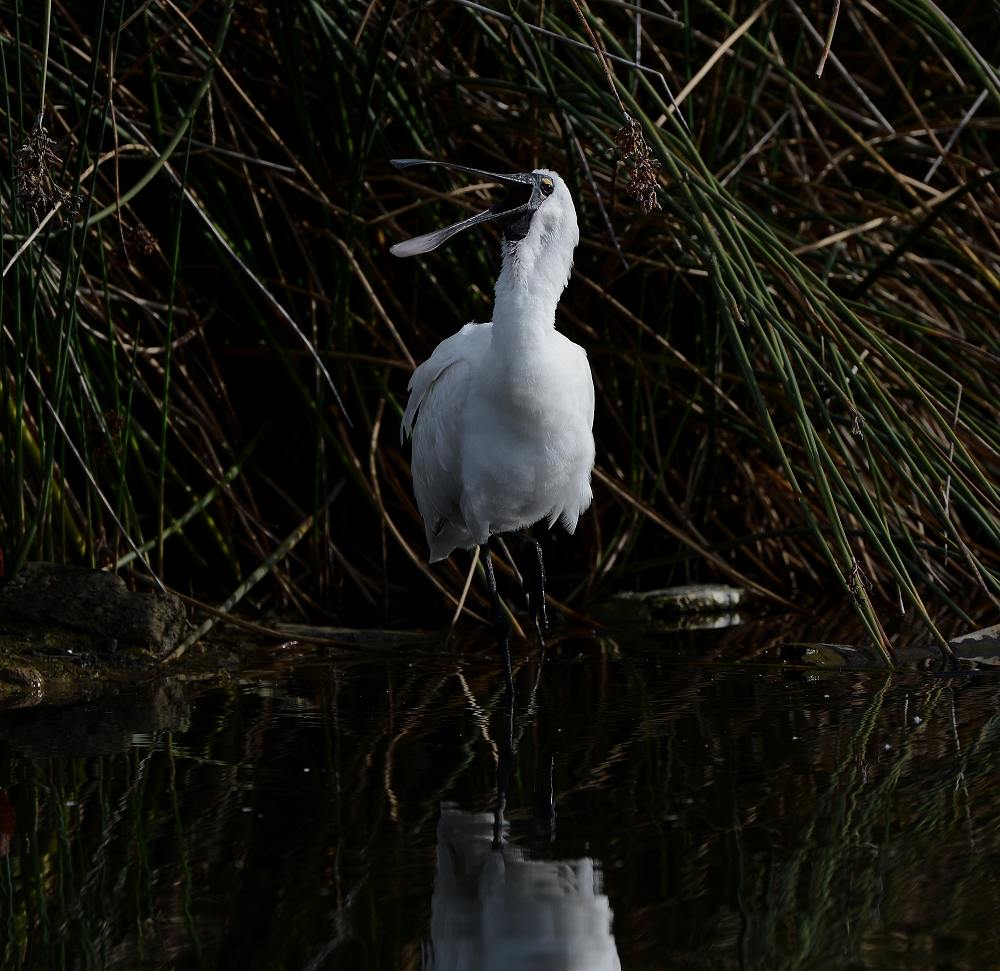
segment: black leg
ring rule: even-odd
[[[509,686],[505,696],[503,733],[498,737],[498,758],[496,776],[497,790],[494,814],[493,850],[500,850],[503,846],[503,834],[504,814],[508,789],[514,766],[513,732],[514,710],[514,697],[513,692]]]
[[[533,537],[527,536],[522,565],[522,580],[527,607],[534,621],[540,637],[549,629],[549,625],[545,600],[545,570],[541,545]]]
[[[539,835],[550,842],[555,839],[556,817],[554,790],[554,754],[550,751],[544,750],[539,756],[536,772],[536,785],[534,797],[534,817],[539,829]]]
[[[483,543],[480,547],[481,554],[491,597],[493,621],[501,651],[503,660],[505,681],[509,692],[513,694],[512,666],[509,642],[509,624],[503,611],[497,587],[492,558],[488,543]]]

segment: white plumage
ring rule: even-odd
[[[437,832],[437,862],[432,901],[431,938],[422,966],[424,971],[618,971],[621,965],[613,932],[610,901],[603,891],[600,869],[590,857],[556,861],[531,859],[521,848],[505,842],[498,848],[494,842],[495,818],[492,814],[463,812],[447,804],[442,809]]]
[[[586,352],[555,329],[555,310],[569,277],[579,234],[574,204],[566,185],[556,173],[542,169],[531,172],[537,204],[521,206],[530,222],[522,239],[505,234],[492,323],[469,324],[442,342],[412,376],[400,435],[412,434],[412,471],[416,501],[425,525],[431,562],[445,558],[455,549],[485,544],[491,535],[520,529],[546,518],[551,526],[558,520],[571,534],[592,499],[590,480],[595,454],[593,434],[594,386]]]

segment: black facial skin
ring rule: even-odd
[[[503,237],[513,243],[518,242],[528,235],[528,230],[531,226],[532,211],[522,212],[515,216],[505,216],[504,214],[512,209],[516,209],[531,201],[531,197],[534,192],[534,186],[530,184],[510,185],[505,187],[504,195],[489,207],[491,211],[497,213],[496,221],[503,227]]]
[[[533,211],[524,212],[514,216],[506,216],[502,214],[530,202],[534,192],[534,187],[531,183],[513,186],[507,186],[503,195],[490,209],[498,214],[496,220],[502,228],[505,239],[514,242],[524,239],[529,230]]]
[[[513,242],[517,242],[525,238],[530,228],[533,212],[528,212],[508,223],[503,226],[503,233],[506,240]]]

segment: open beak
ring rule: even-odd
[[[424,235],[393,245],[389,252],[398,257],[408,257],[430,252],[458,233],[484,222],[495,221],[503,226],[505,237],[510,240],[521,240],[527,234],[532,215],[544,199],[538,178],[534,173],[501,174],[450,163],[421,159],[393,159],[390,164],[399,169],[421,166],[441,166],[451,170],[471,174],[501,184],[507,188],[506,196],[489,209],[462,221]]]

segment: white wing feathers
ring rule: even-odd
[[[453,335],[440,342],[431,355],[425,362],[416,368],[408,384],[409,397],[400,427],[400,443],[404,444],[406,436],[412,436],[417,412],[432,387],[446,370],[452,365],[466,357],[470,349],[470,343],[476,343],[474,333],[478,327],[485,332],[489,331],[491,324],[468,323]]]
[[[467,402],[472,377],[488,347],[492,325],[470,323],[438,345],[428,360],[417,368],[409,383],[410,395],[401,425],[401,438],[410,435],[413,440],[411,463],[415,496],[424,524],[432,562],[445,558],[454,548],[474,545],[475,541],[466,528],[459,509],[462,492],[461,455],[462,416]]]
[[[411,465],[415,497],[425,528],[432,563],[449,555],[452,550],[484,543],[489,535],[520,529],[538,521],[559,522],[571,533],[591,500],[590,472],[594,461],[593,423],[594,389],[586,352],[552,329],[532,354],[517,356],[514,367],[498,368],[504,380],[496,381],[495,324],[469,324],[437,346],[430,358],[415,371],[409,384],[410,396],[403,416],[401,434],[413,437]]]

